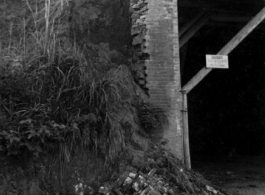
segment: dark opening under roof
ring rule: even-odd
[[[179,4],[180,7],[194,7],[208,9],[215,9],[217,10],[241,12],[244,11],[244,12],[248,11],[252,11],[255,9],[261,9],[265,4],[264,0],[179,0],[178,4]]]
[[[179,13],[179,22],[181,23],[193,18],[191,17],[202,11],[206,11],[212,13],[221,13],[229,15],[231,15],[239,17],[252,17],[256,15],[265,5],[265,0],[180,0],[178,1]]]

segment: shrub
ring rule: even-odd
[[[60,152],[60,158],[67,162],[77,149],[88,150],[104,157],[107,161],[112,162],[130,140],[133,134],[140,129],[135,106],[136,98],[134,89],[135,85],[130,72],[126,66],[113,64],[110,60],[110,51],[107,44],[93,45],[92,43],[78,44],[71,35],[69,18],[74,15],[71,11],[71,3],[66,0],[50,0],[32,1],[28,0],[19,2],[20,12],[14,4],[8,2],[11,17],[4,24],[13,26],[10,31],[2,30],[2,37],[0,69],[0,116],[1,123],[0,138],[0,152],[10,155],[18,155],[28,157],[37,157],[52,153],[55,157]],[[17,13],[20,18],[16,17]]]

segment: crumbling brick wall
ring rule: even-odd
[[[134,64],[135,78],[138,83],[144,91],[148,94],[148,89],[146,86],[146,70],[145,61],[149,59],[149,55],[146,51],[145,42],[146,44],[146,39],[145,39],[147,31],[145,21],[148,10],[148,4],[146,0],[133,0],[131,4],[132,12],[131,19],[132,17],[132,22],[131,35],[133,38],[132,44],[133,48],[133,55],[132,60]]]
[[[167,147],[173,151],[173,153],[183,159],[183,139],[181,121],[181,107],[182,103],[180,77],[179,47],[178,32],[178,19],[177,0],[132,0],[133,15],[132,16],[132,29],[131,33],[133,37],[133,45],[135,49],[133,60],[138,61],[137,65],[139,70],[139,83],[145,90],[149,96],[149,102],[163,109],[166,113],[169,120],[168,126],[164,126],[162,131],[157,132],[157,136],[167,140]]]

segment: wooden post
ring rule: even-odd
[[[184,154],[184,158],[185,164],[188,169],[191,168],[190,156],[189,143],[189,133],[188,122],[187,101],[187,95],[204,77],[208,74],[209,74],[212,69],[208,69],[204,67],[182,88],[183,104],[183,109],[182,113],[183,121],[183,136]],[[264,20],[265,16],[265,6],[244,28],[240,31],[238,33],[231,41],[226,44],[226,46],[221,49],[218,53],[220,55],[227,55],[251,32]]]
[[[240,31],[239,31],[237,35],[226,44],[226,46],[221,49],[217,54],[220,55],[228,55],[241,41],[255,29],[258,25],[259,24],[264,20],[265,16],[265,8],[263,8],[244,28]],[[208,69],[205,67],[204,67],[181,89],[184,91],[188,94],[205,76],[209,74],[209,72],[213,69]]]
[[[205,16],[199,19],[197,23],[188,30],[184,35],[180,37],[179,44],[180,49],[186,42],[190,40],[190,38],[192,38],[195,33],[208,21],[209,17],[208,15]]]
[[[183,139],[184,147],[183,145],[184,151],[184,161],[186,168],[191,169],[190,151],[189,144],[189,135],[188,118],[188,109],[187,98],[187,94],[184,92],[182,92],[183,102],[182,114],[183,122]]]

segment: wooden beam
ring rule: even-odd
[[[197,23],[192,26],[184,35],[180,37],[179,44],[180,49],[185,43],[187,43],[200,28],[208,21],[209,17],[208,15],[205,16],[199,19]]]
[[[208,23],[215,22],[216,25],[218,25],[219,22],[224,23],[230,22],[231,23],[246,23],[250,21],[253,17],[254,16],[250,16],[242,15],[242,13],[237,14],[229,12],[208,12],[211,16]],[[187,20],[183,20],[181,21],[182,25],[184,26],[186,25],[192,21]],[[182,29],[181,27],[180,32]],[[265,23],[265,22],[261,22],[264,23]],[[182,23],[187,23],[185,24]],[[217,21],[218,23],[216,23]],[[184,27],[183,28],[184,31]]]
[[[264,20],[265,16],[265,7],[245,26],[241,31],[239,31],[237,35],[228,42],[225,47],[224,47],[216,54],[221,55],[228,55],[244,38],[248,35]],[[184,86],[182,90],[188,93],[207,75],[209,74],[209,72],[213,69],[208,69],[205,67],[204,67]]]
[[[201,12],[194,17],[193,19],[188,22],[180,29],[179,33],[179,37],[181,37],[194,23],[199,19],[200,19],[205,12],[204,10],[203,12]]]

